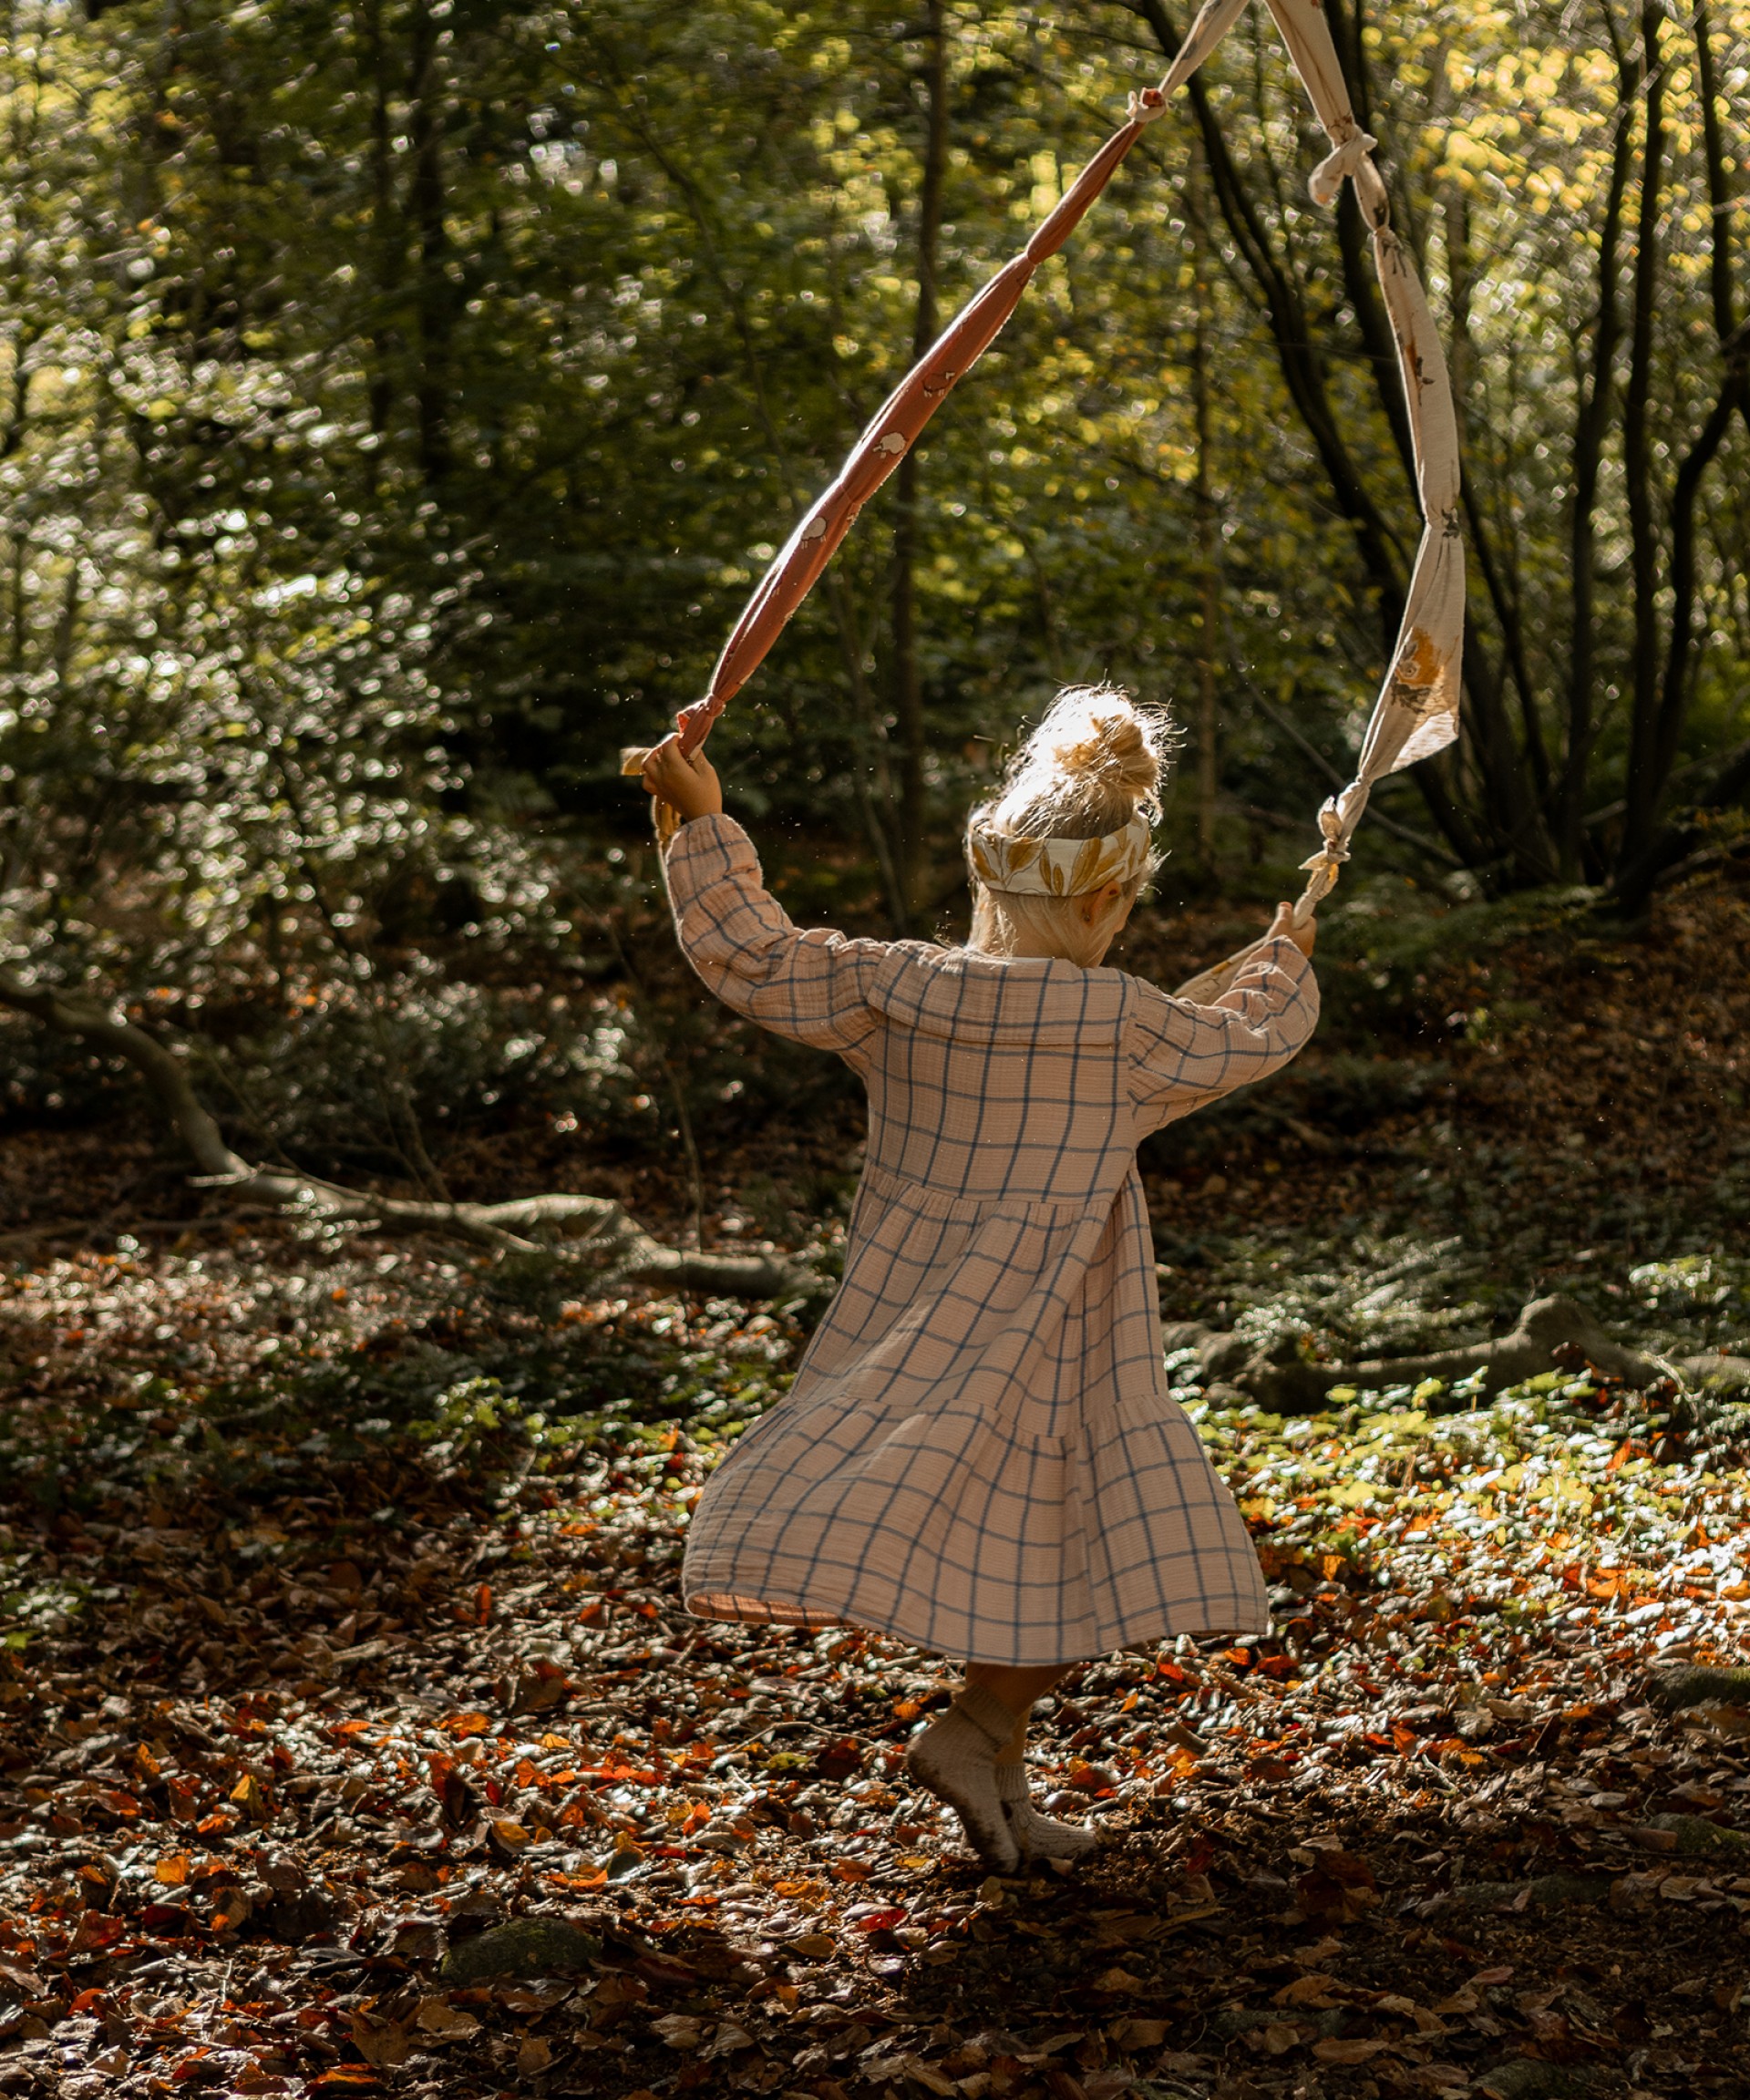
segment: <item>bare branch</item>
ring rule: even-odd
[[[316,1221],[366,1230],[425,1230],[469,1241],[499,1254],[540,1254],[597,1267],[631,1279],[762,1298],[795,1287],[803,1272],[774,1256],[722,1255],[675,1250],[651,1238],[617,1200],[577,1193],[551,1193],[488,1204],[389,1198],[283,1168],[254,1166],[230,1148],[217,1122],[200,1102],[183,1062],[118,1008],[85,995],[31,986],[0,971],[0,1003],[123,1059],[138,1072],[199,1169],[191,1183]],[[529,1236],[543,1228],[561,1229],[558,1240]]]

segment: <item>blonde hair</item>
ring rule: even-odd
[[[1123,689],[1105,685],[1067,688],[1060,693],[1011,763],[1000,795],[973,811],[973,819],[1018,838],[1094,839],[1120,830],[1140,812],[1158,821],[1161,775],[1172,743],[1172,724],[1164,710],[1139,708]],[[1078,898],[993,892],[975,879],[970,950],[997,956],[1012,956],[1022,941],[1086,967],[1096,966],[1110,936],[1104,923],[1086,924]],[[1133,900],[1147,875],[1139,875],[1123,887],[1126,900]]]

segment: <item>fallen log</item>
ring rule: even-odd
[[[757,1298],[777,1296],[813,1282],[811,1273],[778,1258],[761,1254],[719,1254],[673,1248],[655,1240],[613,1199],[560,1191],[489,1203],[387,1197],[291,1169],[253,1164],[232,1150],[213,1116],[202,1106],[181,1059],[120,1010],[88,996],[24,984],[0,971],[0,1003],[123,1059],[139,1074],[164,1119],[199,1170],[189,1178],[193,1187],[223,1189],[232,1201],[255,1202],[302,1220],[367,1230],[424,1231],[467,1241],[499,1254],[542,1255],[633,1280]]]
[[[1574,1300],[1554,1294],[1528,1303],[1511,1333],[1488,1342],[1408,1356],[1319,1364],[1300,1356],[1294,1341],[1260,1349],[1242,1336],[1181,1323],[1166,1331],[1168,1348],[1196,1347],[1205,1382],[1230,1385],[1276,1414],[1309,1413],[1320,1409],[1336,1387],[1372,1391],[1437,1380],[1446,1387],[1477,1377],[1480,1392],[1491,1395],[1579,1359],[1632,1387],[1644,1389],[1666,1379],[1691,1390],[1727,1391],[1750,1385],[1750,1360],[1718,1354],[1670,1360],[1620,1344]],[[1430,1400],[1434,1411],[1464,1405],[1443,1395]]]
[[[1750,1707],[1750,1667],[1667,1663],[1654,1669],[1651,1676],[1650,1703],[1669,1714],[1708,1704]]]

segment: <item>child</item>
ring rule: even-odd
[[[670,739],[647,757],[643,785],[680,817],[664,863],[680,943],[706,985],[734,1009],[777,1033],[841,1055],[869,1090],[867,1165],[850,1223],[843,1282],[786,1398],[746,1433],[714,1475],[693,1515],[683,1575],[687,1608],[701,1616],[811,1627],[854,1623],[966,1662],[964,1690],[910,1747],[910,1776],[955,1809],[980,1859],[1000,1873],[1032,1857],[1069,1858],[1096,1842],[1092,1830],[1042,1816],[1030,1802],[1023,1760],[1031,1704],[1076,1661],[1184,1633],[1258,1631],[1269,1622],[1264,1588],[1242,1519],[1166,1386],[1150,1230],[1134,1154],[1142,1137],[1291,1059],[1316,1023],[1312,925],[1296,931],[1286,904],[1227,994],[1209,1008],[1177,1000],[1102,962],[1150,870],[1166,725],[1108,688],[1064,692],[966,832],[974,900],[972,938],[963,949],[798,930],[767,891],[748,836],[725,814],[714,770]]]

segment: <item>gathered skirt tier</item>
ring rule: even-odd
[[[684,1573],[687,1608],[707,1617],[809,1626],[841,1623],[870,1628],[955,1659],[1020,1666],[1065,1662],[1182,1633],[1256,1632],[1269,1622],[1262,1576],[1243,1522],[1183,1409],[1167,1395],[1151,1261],[1143,1276],[1136,1251],[1149,1246],[1142,1194],[1135,1168],[1102,1203],[957,1196],[871,1168],[858,1198],[845,1280],[786,1397],[746,1431],[712,1477],[691,1518]]]

